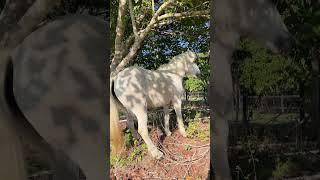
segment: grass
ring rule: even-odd
[[[188,126],[186,130],[187,136],[189,138],[197,138],[201,140],[205,140],[209,138],[210,134],[209,128],[206,125],[206,128],[204,128],[202,127],[203,123],[200,120],[201,117],[203,116],[201,112],[197,112],[195,115],[193,120],[189,120]]]
[[[139,161],[142,161],[143,157],[147,154],[147,147],[144,143],[140,145],[138,145],[138,141],[134,138],[131,131],[130,130],[126,130],[125,133],[125,144],[127,149],[131,149],[128,152],[130,153],[125,156],[123,154],[122,156],[120,155],[114,154],[111,150],[110,155],[110,163],[112,167],[124,167],[133,163],[135,163]]]
[[[289,159],[285,161],[283,161],[277,160],[276,167],[272,173],[273,178],[277,180],[280,179],[278,180],[282,179],[291,174],[293,174],[293,172],[296,172],[297,168],[293,161]]]
[[[147,154],[147,148],[146,144],[142,144],[142,145],[134,147],[133,146],[133,150],[126,156],[123,156],[115,154],[112,151],[110,154],[110,161],[111,167],[124,167],[133,163],[135,163],[141,161],[142,161],[143,157]]]

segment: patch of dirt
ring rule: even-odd
[[[119,179],[189,179],[207,179],[208,177],[210,162],[210,145],[209,138],[202,140],[198,138],[186,138],[180,135],[179,131],[177,129],[173,131],[171,136],[165,137],[162,132],[160,132],[154,128],[150,133],[152,139],[155,144],[158,144],[158,148],[165,154],[163,159],[159,160],[153,160],[149,154],[143,156],[142,160],[130,163],[130,164],[124,167],[111,167],[110,172],[110,179],[118,180]],[[202,121],[200,128],[209,129],[209,125],[208,121]]]

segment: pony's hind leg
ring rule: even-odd
[[[178,126],[180,132],[183,137],[186,137],[187,136],[184,126],[182,114],[181,109],[181,104],[182,104],[180,99],[177,99],[173,104],[176,114],[177,118]]]
[[[138,121],[138,131],[142,138],[146,144],[148,148],[149,153],[151,154],[153,158],[160,159],[163,157],[163,153],[160,151],[158,149],[154,144],[150,138],[148,131],[147,122],[147,112],[146,108],[139,108],[135,107],[133,110],[133,112],[136,116]]]
[[[164,121],[165,125],[164,130],[165,130],[166,136],[170,136],[172,134],[170,130],[169,121],[170,117],[169,110],[168,106],[164,106]]]

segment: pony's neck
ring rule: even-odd
[[[182,79],[185,75],[186,77],[186,72],[183,70],[178,68],[182,68],[183,67],[178,67],[175,63],[175,65],[164,67],[166,68],[161,67],[158,69],[157,70],[161,72],[165,72],[175,74],[181,77]]]

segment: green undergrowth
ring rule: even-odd
[[[281,161],[278,159],[277,158],[276,165],[276,166],[272,173],[273,178],[276,180],[284,179],[287,176],[293,174],[297,171],[297,165],[290,159],[289,159],[285,161]]]
[[[207,126],[204,127],[203,124],[200,119],[203,116],[201,112],[197,112],[194,117],[193,120],[190,120],[188,126],[186,130],[187,136],[189,138],[197,138],[201,140],[205,140],[208,139],[210,134],[209,127]]]
[[[111,150],[110,155],[110,163],[112,167],[124,167],[133,163],[135,163],[141,161],[146,154],[147,156],[147,147],[144,143],[140,145],[138,145],[138,140],[135,139],[132,134],[131,130],[126,130],[125,133],[125,140],[124,138],[126,148],[128,153],[124,155],[122,155],[114,154]]]

